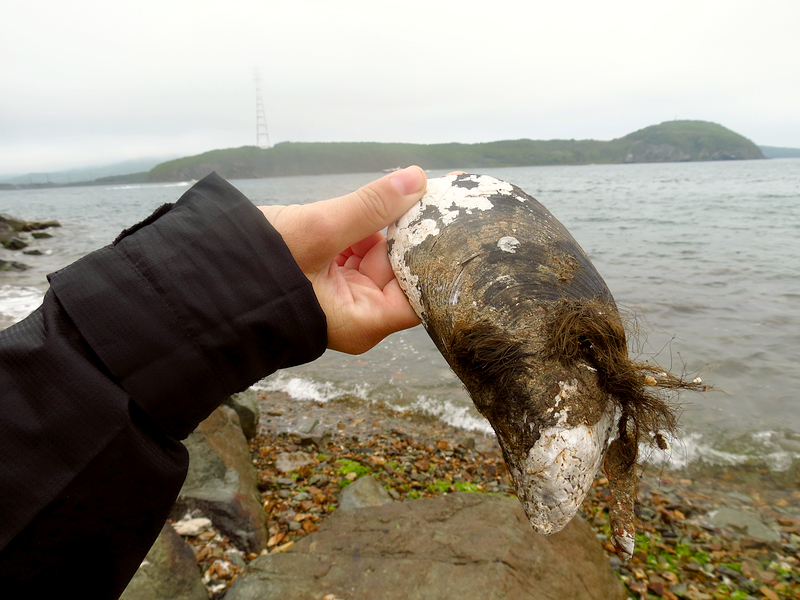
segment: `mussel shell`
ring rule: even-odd
[[[549,334],[544,326],[549,310],[563,300],[594,302],[616,312],[614,301],[603,279],[570,233],[543,205],[519,188],[487,175],[453,175],[429,181],[425,197],[388,230],[390,260],[399,282],[435,344],[466,387],[478,410],[487,418],[495,430],[521,500],[535,530],[549,534],[563,527],[578,509],[602,463],[614,420],[615,407],[598,383],[596,370],[585,364],[566,365],[543,358],[542,351]]]

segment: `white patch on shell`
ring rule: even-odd
[[[405,252],[404,247],[400,246],[395,242],[389,256],[392,267],[399,284],[408,299],[411,306],[420,319],[424,319],[425,313],[422,302],[421,291],[418,284],[419,280],[418,276],[412,273],[405,261]]]
[[[621,558],[628,561],[633,555],[635,548],[635,539],[633,535],[629,533],[625,533],[621,535],[615,534],[613,536],[613,540],[618,548],[621,549]]]
[[[578,383],[577,379],[572,379],[569,381],[558,381],[559,391],[554,398],[554,405],[546,410],[544,414],[550,414],[560,405],[561,401],[569,398],[573,395],[578,392]],[[567,406],[561,413],[558,424],[562,424],[567,420],[569,409]]]
[[[497,243],[497,246],[501,251],[509,253],[516,253],[517,248],[521,245],[517,238],[510,236],[506,236],[499,239]]]
[[[524,464],[511,465],[519,497],[535,531],[547,535],[557,532],[567,524],[579,509],[602,463],[614,420],[615,410],[608,410],[595,425],[565,426],[564,419],[560,419],[558,424],[543,430],[538,440],[530,450]]]
[[[510,195],[513,189],[513,185],[488,176],[470,175],[469,180],[479,185],[469,188],[452,185],[458,176],[453,175],[428,181],[426,193],[421,200],[388,229],[387,237],[392,240],[392,248],[389,257],[396,276],[412,307],[420,318],[424,318],[424,310],[417,276],[411,272],[404,259],[406,252],[415,247],[431,236],[438,236],[441,228],[451,224],[464,211],[469,214],[476,210],[484,211],[490,209],[494,206],[487,196],[498,195]],[[434,206],[439,211],[439,220],[422,219],[423,213],[428,206]],[[458,301],[457,287],[450,296],[451,301]]]

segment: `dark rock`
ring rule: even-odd
[[[6,241],[1,242],[3,247],[9,250],[20,250],[28,246],[26,242],[20,238],[15,236],[16,237],[12,237]]]
[[[28,222],[29,231],[41,230],[43,229],[55,227],[60,227],[61,225],[58,221],[54,220],[49,221],[36,221]]]
[[[224,534],[240,549],[249,552],[257,552],[266,547],[267,538],[265,513],[261,504],[248,444],[241,430],[236,412],[224,405],[215,411],[184,441],[190,455],[189,473],[171,514],[172,519],[179,519],[187,512],[198,509],[207,517],[211,519],[217,529]]]
[[[31,234],[33,238],[38,239],[45,239],[53,237],[52,235],[46,232],[40,231],[36,231]]]
[[[0,271],[23,271],[31,268],[27,265],[14,261],[8,261],[0,260]]]
[[[33,221],[29,222],[22,219],[19,219],[6,214],[0,214],[0,224],[4,223],[9,226],[12,230],[27,232],[44,229],[52,227],[60,227],[60,223],[54,220],[50,221]]]
[[[15,231],[28,231],[28,223],[24,220],[13,217],[7,214],[0,214],[0,224],[5,224],[10,230]]]
[[[0,221],[0,243],[4,243],[11,239],[14,235],[14,230],[6,223]]]
[[[258,426],[260,415],[259,404],[255,394],[252,390],[246,390],[230,396],[226,402],[226,404],[235,410],[238,416],[241,427],[246,439],[251,440],[258,432]]]
[[[192,550],[186,542],[174,531],[170,525],[166,524],[131,581],[121,596],[121,600],[208,600],[208,594],[202,582],[201,573]]]
[[[458,598],[462,600],[579,598],[610,600],[626,598],[624,588],[609,567],[608,560],[594,534],[585,521],[577,517],[562,531],[548,538],[533,532],[517,500],[509,497],[458,493],[445,496],[385,504],[379,507],[337,511],[323,522],[318,532],[302,539],[286,552],[262,556],[254,560],[236,581],[226,596],[226,600],[321,598],[329,594],[343,598],[380,598],[384,600],[419,598]]]

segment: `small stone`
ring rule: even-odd
[[[319,424],[319,420],[315,418],[311,417],[306,417],[301,420],[298,424],[296,429],[298,433],[303,434],[310,434],[315,428]]]
[[[372,506],[379,506],[393,501],[389,493],[375,478],[368,476],[360,478],[352,484],[348,486],[342,491],[339,502],[339,510],[346,510]]]
[[[313,474],[308,481],[309,486],[317,486],[321,487],[327,484],[328,480],[327,476],[323,474]]]
[[[278,470],[285,473],[289,473],[295,471],[304,466],[311,464],[314,460],[309,455],[302,452],[284,452],[277,455],[275,465]]]
[[[738,583],[743,589],[749,593],[755,593],[759,591],[760,586],[755,582],[748,579],[743,579]]]
[[[663,596],[666,589],[664,583],[657,581],[650,581],[647,585],[647,589],[653,593],[658,596]]]
[[[709,519],[712,524],[721,527],[731,527],[739,531],[744,531],[749,536],[758,540],[780,542],[780,536],[777,532],[771,529],[764,524],[756,513],[723,507],[716,511],[709,514]]]
[[[769,600],[781,600],[777,593],[765,586],[763,586],[758,590]]]
[[[193,537],[201,534],[209,529],[212,525],[211,519],[204,518],[194,518],[177,521],[172,526],[179,535]]]

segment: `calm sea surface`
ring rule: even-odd
[[[597,267],[620,305],[636,314],[639,331],[631,350],[674,371],[697,375],[721,391],[683,396],[682,435],[667,458],[676,466],[698,460],[721,463],[765,460],[773,469],[785,469],[800,455],[800,159],[699,163],[507,168],[480,171],[516,184],[537,198],[570,230]],[[143,218],[162,203],[176,200],[189,184],[0,191],[0,211],[29,220],[58,219],[64,225],[49,239],[30,243],[46,254],[32,257],[0,249],[0,259],[20,261],[34,267],[22,273],[0,273],[0,327],[20,319],[37,306],[47,285],[44,275],[111,241],[120,230]],[[323,401],[346,395],[434,414],[454,424],[486,432],[490,430],[421,327],[393,335],[372,351],[355,358],[330,351],[315,363],[277,373],[258,385],[291,392],[297,399]],[[233,181],[256,204],[304,203],[345,193],[378,176],[359,174]]]

